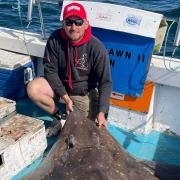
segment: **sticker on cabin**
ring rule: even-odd
[[[125,96],[124,94],[116,92],[113,91],[111,94],[111,98],[112,98],[120,100],[124,100]]]
[[[124,27],[125,26],[136,28],[139,28],[142,20],[142,16],[138,16],[130,14],[129,13],[124,21],[123,25],[124,23]]]
[[[96,20],[102,21],[111,22],[112,17],[113,16],[108,13],[97,13],[96,18]]]

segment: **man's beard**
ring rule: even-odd
[[[69,33],[69,36],[68,36],[71,41],[80,41],[78,40],[82,39],[83,36],[79,34],[78,35],[74,34],[73,35],[73,31]]]

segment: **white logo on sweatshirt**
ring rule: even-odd
[[[85,54],[87,53],[83,54],[81,58],[78,59],[78,62],[77,69],[79,69],[87,71],[88,69],[88,63],[87,58],[87,54]]]

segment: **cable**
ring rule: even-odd
[[[165,58],[166,50],[167,41],[169,34],[169,32],[171,28],[175,21],[173,20],[168,29],[167,32],[165,40],[165,42],[163,54],[164,65],[167,70],[170,71],[166,65],[166,64],[165,60],[166,62]]]
[[[40,0],[38,0],[38,8],[40,20],[41,28],[43,39],[46,39],[45,30],[43,18],[42,13],[41,7],[41,3]]]
[[[173,58],[176,51],[179,46],[175,47],[175,49],[174,49],[171,57],[169,61],[169,68],[167,67],[166,62],[165,56],[166,52],[167,41],[169,34],[169,32],[172,26],[172,25],[177,21],[173,20],[168,29],[167,32],[165,40],[165,42],[163,54],[164,65],[166,69],[167,70],[171,72],[175,72],[179,71],[180,67],[180,66],[176,67],[177,68],[172,68],[170,64],[171,64]]]
[[[173,51],[172,56],[169,62],[169,67],[171,70],[171,71],[175,72],[179,72],[180,70],[180,66],[178,66],[174,68],[171,67],[171,63],[175,53],[179,46],[175,47]],[[174,60],[173,62],[175,62]]]
[[[30,53],[27,46],[27,41],[25,37],[25,33],[22,20],[21,11],[21,0],[17,0],[17,7],[15,8],[16,7],[11,7],[18,10],[18,13],[21,27],[22,31],[24,45],[25,45],[27,52],[27,53],[30,57]]]

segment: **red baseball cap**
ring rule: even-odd
[[[82,19],[87,19],[86,11],[85,10],[83,6],[84,5],[82,5],[78,3],[74,2],[72,3],[71,3],[67,5],[64,7],[63,16],[63,20],[64,20],[71,16],[76,16]]]

